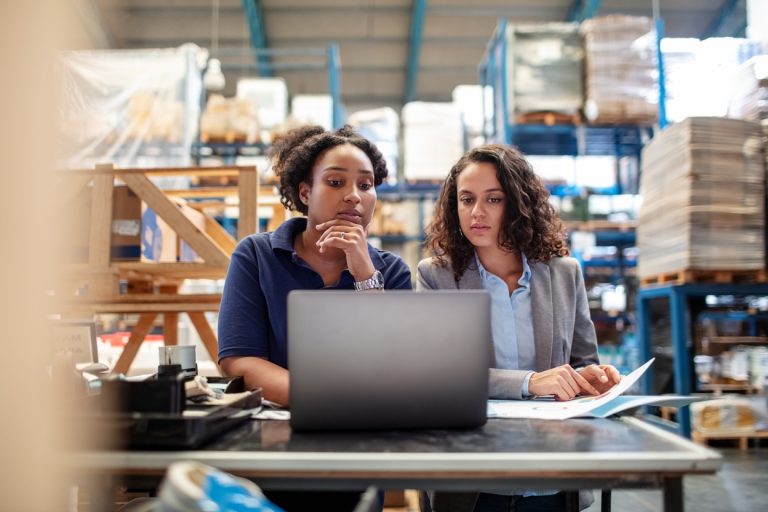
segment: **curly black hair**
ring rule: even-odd
[[[426,231],[426,244],[441,265],[447,265],[449,259],[454,271],[454,277],[458,281],[468,266],[474,253],[474,248],[461,232],[458,211],[457,177],[470,163],[492,163],[497,170],[497,177],[506,197],[503,225],[499,233],[498,245],[509,250],[518,250],[525,254],[530,262],[547,261],[554,256],[565,256],[569,254],[565,230],[554,207],[548,201],[549,193],[524,156],[516,149],[506,145],[490,144],[470,150],[453,166],[441,189],[440,195],[436,204],[434,216]]]
[[[307,206],[300,201],[299,186],[302,182],[311,185],[311,174],[314,163],[322,152],[338,145],[351,144],[362,150],[368,157],[373,165],[374,185],[378,186],[386,179],[388,172],[385,159],[374,144],[360,135],[349,124],[335,131],[327,131],[319,126],[306,126],[292,130],[275,143],[272,151],[273,167],[280,180],[279,189],[282,203],[288,210],[297,210],[303,214],[307,215]]]

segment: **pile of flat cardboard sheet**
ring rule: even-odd
[[[590,19],[582,23],[580,30],[584,37],[585,57],[585,92],[584,115],[591,122],[597,124],[651,124],[656,121],[658,110],[658,75],[656,37],[651,18],[612,15]]]
[[[643,197],[637,232],[639,253],[638,272],[640,279],[661,274],[686,270],[757,270],[765,267],[765,175],[760,124],[736,119],[708,117],[689,118],[657,135],[643,150],[640,192]]]

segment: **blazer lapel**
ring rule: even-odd
[[[544,371],[551,368],[554,335],[552,291],[551,283],[550,268],[546,263],[538,262],[532,265],[531,296],[531,308],[532,312],[537,371]]]
[[[458,283],[458,289],[484,289],[482,278],[479,272],[476,261],[473,258],[470,262],[467,268],[461,277]]]

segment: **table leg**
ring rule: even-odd
[[[666,512],[681,512],[684,510],[683,487],[683,482],[682,477],[665,477],[663,480],[663,510]]]
[[[611,512],[611,489],[603,489],[601,495],[601,512]]]
[[[575,490],[568,491],[564,491],[566,503],[566,511],[571,512],[579,512],[579,491]]]

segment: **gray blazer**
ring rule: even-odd
[[[568,363],[577,368],[598,362],[596,333],[590,315],[582,273],[576,260],[569,257],[554,257],[548,262],[531,263],[531,303],[535,344],[536,368],[517,370],[491,369],[489,384],[489,394],[490,398],[513,399],[522,399],[522,381],[529,370],[542,371]],[[417,273],[417,290],[447,289],[483,289],[482,279],[474,259],[457,283],[450,265],[440,266],[433,257],[419,262]]]
[[[553,257],[548,263],[540,262],[531,264],[531,301],[536,361],[536,368],[528,370],[510,370],[491,368],[489,380],[489,398],[522,399],[522,380],[530,370],[542,371],[567,363],[576,368],[598,363],[596,334],[590,315],[585,287],[581,270],[576,260],[569,257]],[[417,273],[417,290],[450,289],[483,289],[483,281],[474,259],[457,283],[450,265],[440,266],[433,257],[419,262]],[[476,492],[463,493],[430,494],[431,505],[434,512],[451,511],[472,511],[478,496]],[[591,491],[579,491],[579,509],[583,510],[595,502]]]

